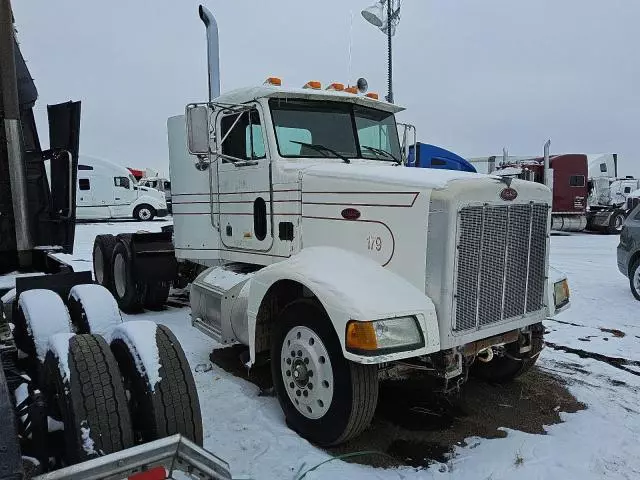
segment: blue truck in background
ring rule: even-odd
[[[471,163],[458,155],[452,152],[437,146],[417,142],[417,156],[413,145],[409,147],[408,160],[407,165],[411,167],[426,168],[442,169],[464,171],[477,173],[477,171]]]

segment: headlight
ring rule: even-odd
[[[567,279],[564,279],[555,283],[554,284],[554,298],[555,308],[557,309],[565,305],[569,301],[570,293]]]
[[[346,346],[349,351],[360,354],[369,355],[393,352],[422,347],[425,343],[415,317],[410,316],[388,319],[365,322],[352,320],[347,324],[346,335]]]

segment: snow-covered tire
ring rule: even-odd
[[[619,234],[622,230],[622,228],[626,219],[626,214],[624,210],[616,209],[611,215],[607,232],[610,234]]]
[[[140,221],[152,221],[156,215],[156,210],[151,206],[147,204],[143,204],[138,206],[134,209],[133,216],[136,219]]]
[[[144,443],[179,433],[201,446],[203,442],[202,421],[198,395],[192,373],[182,348],[176,337],[167,327],[148,321],[134,321],[124,323],[113,330],[111,347],[119,366],[130,400],[129,404],[136,442]]]
[[[34,379],[38,378],[40,368],[45,359],[49,337],[58,333],[71,333],[71,327],[69,313],[60,296],[52,290],[40,289],[35,289],[22,292],[18,299],[16,314],[13,319],[14,327],[14,337],[17,347],[27,355],[26,366],[28,374]]]
[[[127,405],[127,399],[116,361],[106,341],[98,335],[69,335],[59,334],[51,337],[44,367],[45,373],[45,394],[51,407],[59,413],[64,426],[64,460],[69,464],[73,464],[128,448],[134,445],[130,416]]]
[[[105,287],[111,291],[113,291],[113,280],[111,268],[111,262],[113,251],[117,242],[116,236],[109,234],[102,234],[95,237],[92,256],[94,276],[97,283]]]
[[[170,282],[166,281],[154,282],[146,283],[143,288],[143,303],[144,307],[150,310],[161,310],[166,303],[169,295],[170,287]]]
[[[321,446],[328,446],[343,443],[358,435],[370,424],[376,408],[378,393],[377,366],[357,364],[344,358],[339,340],[324,310],[315,302],[308,300],[296,300],[285,307],[274,326],[271,350],[271,367],[275,390],[289,426],[305,438]]]
[[[523,354],[519,354],[519,342],[514,342],[504,346],[505,354],[501,355],[495,354],[493,358],[490,362],[484,363],[478,360],[473,363],[471,371],[475,376],[489,382],[496,383],[505,383],[513,380],[529,371],[535,364],[544,346],[544,328],[541,322],[531,326],[532,339],[531,350]]]
[[[121,310],[128,313],[136,312],[142,310],[142,292],[134,277],[131,252],[129,246],[125,241],[119,240],[114,249],[111,262],[111,269],[114,283],[114,287],[112,292]]]
[[[108,334],[114,327],[122,322],[121,314],[116,301],[111,292],[101,285],[91,284],[81,284],[73,287],[70,291],[68,301],[68,305],[71,322],[76,333],[83,334],[98,334],[104,336]]]

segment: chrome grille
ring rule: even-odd
[[[476,329],[541,309],[544,304],[545,270],[548,206],[543,203],[522,205],[465,207],[460,211],[455,304],[455,332]]]

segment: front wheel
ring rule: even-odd
[[[151,221],[156,215],[156,210],[149,205],[144,204],[136,207],[133,213],[134,218],[140,221]]]
[[[278,320],[272,340],[271,361],[273,379],[280,404],[284,412],[288,425],[302,436],[319,445],[326,446],[340,444],[358,435],[370,424],[377,403],[378,391],[377,366],[356,364],[345,359],[338,339],[328,317],[321,307],[309,300],[297,300],[285,307]]]

